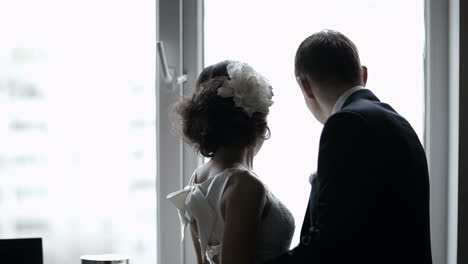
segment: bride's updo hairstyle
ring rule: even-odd
[[[216,64],[206,67],[201,73],[196,83],[195,91],[190,97],[183,100],[175,105],[175,111],[180,120],[180,124],[183,135],[187,142],[194,146],[196,150],[206,157],[213,157],[217,150],[222,147],[243,149],[244,148],[253,148],[259,138],[267,138],[269,135],[269,129],[267,125],[267,118],[268,111],[260,112],[256,111],[249,114],[244,108],[237,106],[232,96],[229,97],[221,96],[219,90],[231,79],[227,69],[232,61],[223,61]]]

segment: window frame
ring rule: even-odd
[[[458,186],[454,186],[458,192],[456,199],[458,199],[457,204],[458,214],[453,216],[458,220],[457,226],[458,230],[456,233],[458,240],[454,247],[458,249],[458,253],[454,257],[460,263],[467,263],[468,259],[468,254],[467,250],[468,244],[468,176],[468,163],[463,161],[468,161],[468,124],[461,120],[468,120],[468,28],[468,5],[467,1],[453,0],[452,1],[454,7],[452,11],[455,17],[454,21],[455,27],[453,31],[454,36],[454,45],[457,49],[452,58],[455,62],[455,74],[457,78],[454,80],[455,94],[459,96],[455,99],[458,104],[454,111],[458,116],[456,121],[458,125],[456,129],[458,136],[457,144],[459,148],[458,151],[458,159],[454,166],[458,168],[458,181],[456,182]]]
[[[172,77],[172,81],[168,82],[163,75],[161,59],[161,54],[157,53],[156,62],[156,94],[157,164],[157,208],[158,212],[157,221],[157,249],[158,263],[171,263],[175,264],[196,263],[196,257],[191,239],[182,239],[182,230],[175,207],[166,198],[168,193],[181,189],[185,186],[194,170],[201,164],[202,160],[181,138],[174,130],[173,123],[169,117],[171,113],[171,106],[183,97],[189,95],[194,88],[190,85],[195,82],[203,66],[203,58],[202,54],[203,48],[202,38],[203,0],[156,0],[156,42],[164,42],[164,52],[168,67]],[[190,237],[189,227],[184,234],[185,238]]]
[[[425,145],[428,161],[431,186],[430,190],[431,196],[430,204],[431,214],[431,236],[433,263],[440,263],[457,264],[457,255],[462,252],[457,250],[459,232],[458,231],[459,206],[458,202],[459,178],[458,168],[460,159],[459,154],[459,135],[463,135],[459,129],[460,120],[459,115],[459,40],[460,36],[459,23],[460,15],[459,0],[425,0],[425,19],[426,31],[425,64]]]

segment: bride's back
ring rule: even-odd
[[[223,243],[229,238],[225,238],[225,224],[227,220],[223,208],[223,202],[230,199],[225,191],[231,183],[236,181],[236,178],[243,177],[254,177],[251,172],[243,168],[229,168],[218,173],[203,177],[198,177],[198,171],[194,173],[189,184],[191,190],[189,194],[190,198],[186,204],[185,214],[189,213],[192,219],[191,224],[196,233],[200,247],[200,255],[211,263],[216,263],[222,255]],[[262,216],[258,228],[258,234],[252,234],[252,238],[256,239],[255,246],[255,263],[261,263],[285,252],[289,249],[294,230],[294,220],[291,214],[285,206],[265,188],[265,210]],[[248,195],[245,190],[233,190]],[[243,188],[243,185],[235,185],[234,188]],[[204,179],[198,182],[197,178]]]

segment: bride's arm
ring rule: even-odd
[[[231,176],[226,186],[222,201],[221,207],[225,223],[224,233],[222,247],[221,264],[238,264],[240,263],[247,264],[254,263],[257,239],[257,235],[263,210],[266,202],[265,187],[258,179],[247,172],[243,172],[239,174]]]

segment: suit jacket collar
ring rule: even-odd
[[[344,104],[349,97],[357,91],[366,88],[363,86],[354,86],[343,93],[337,100],[332,110],[332,114],[333,114],[341,110],[342,109]]]
[[[361,89],[355,92],[346,100],[341,109],[345,108],[348,105],[355,101],[360,100],[367,100],[379,102],[381,101],[368,89]]]

